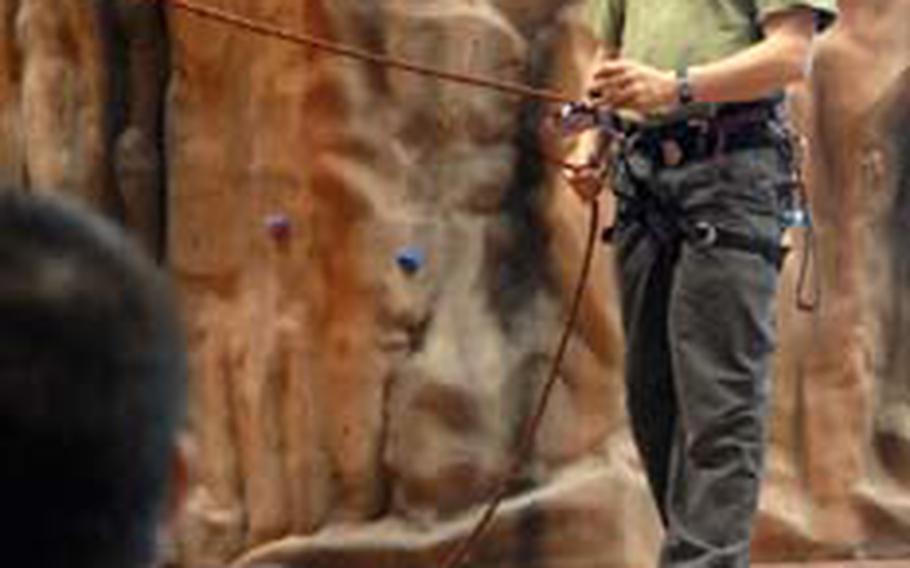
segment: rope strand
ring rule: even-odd
[[[536,436],[548,407],[552,392],[559,378],[559,373],[579,314],[587,283],[589,279],[600,220],[599,201],[593,200],[590,205],[589,226],[583,259],[567,318],[542,391],[539,397],[532,416],[524,425],[517,451],[506,476],[500,481],[482,514],[468,537],[448,554],[441,565],[441,568],[459,568],[466,562],[492,521],[508,492],[510,484],[516,480],[524,463],[533,447]]]
[[[355,46],[322,38],[302,32],[288,29],[264,22],[258,22],[240,15],[216,8],[195,3],[190,0],[146,0],[169,6],[197,16],[226,24],[257,34],[312,48],[338,56],[370,63],[376,65],[446,81],[484,88],[508,94],[542,100],[554,103],[567,103],[576,100],[566,94],[552,90],[532,87],[524,84],[471,74],[451,71],[417,63],[393,56],[377,54]]]

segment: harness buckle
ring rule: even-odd
[[[697,221],[694,225],[691,237],[692,244],[697,248],[707,248],[716,244],[718,239],[718,229],[712,224],[705,221]]]

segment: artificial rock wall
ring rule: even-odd
[[[505,472],[549,365],[582,256],[588,212],[539,159],[541,105],[511,96],[417,77],[294,47],[140,0],[0,0],[0,183],[76,194],[130,225],[153,253],[164,256],[182,291],[194,363],[192,430],[197,468],[186,514],[174,534],[175,556],[188,567],[263,562],[312,567],[429,567],[466,534],[496,480]],[[842,1],[843,19],[819,42],[812,80],[794,102],[810,141],[807,165],[816,220],[820,310],[807,314],[794,309],[802,243],[785,269],[780,302],[780,340],[768,477],[756,539],[758,560],[910,555],[910,413],[904,337],[910,276],[904,241],[907,223],[910,33],[910,0]],[[599,254],[567,359],[531,458],[476,555],[476,567],[648,566],[660,537],[622,412],[622,343],[614,300],[608,248]],[[593,44],[581,24],[581,4],[570,0],[204,0],[217,8],[431,65],[576,92]]]

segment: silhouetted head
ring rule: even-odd
[[[148,566],[153,556],[158,525],[167,512],[168,484],[174,462],[177,432],[183,419],[186,365],[183,341],[167,280],[116,227],[73,205],[6,190],[0,193],[0,461],[0,556],[4,565],[38,568],[131,568]]]

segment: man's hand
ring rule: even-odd
[[[606,59],[594,68],[588,91],[589,98],[593,104],[618,109],[626,109],[645,114],[651,114],[672,108],[678,100],[678,90],[675,72],[662,70],[627,59]]]
[[[597,198],[604,185],[604,175],[603,167],[599,165],[586,165],[579,168],[566,169],[566,178],[569,185],[584,202],[590,202]]]

